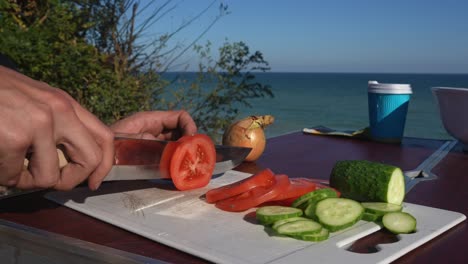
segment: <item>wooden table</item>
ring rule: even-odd
[[[387,144],[347,138],[311,135],[298,132],[269,139],[265,153],[256,163],[243,163],[236,170],[253,173],[267,167],[278,173],[283,173],[293,177],[306,177],[328,179],[332,167],[337,160],[350,159],[363,159],[396,165],[405,170],[410,170],[415,168],[447,141],[410,138],[405,138],[401,145]],[[43,191],[0,200],[0,219],[40,229],[159,260],[175,263],[207,263],[204,260],[155,242],[49,201],[42,197]],[[412,203],[445,209],[462,213],[468,216],[468,154],[463,153],[461,145],[456,145],[432,171],[439,179],[418,183],[407,195],[405,201]],[[468,254],[464,251],[468,244],[468,233],[467,222],[465,221],[436,238],[405,255],[395,262],[400,263],[468,263]],[[375,244],[392,241],[392,237],[383,230],[355,242],[352,249],[358,252],[371,252]]]

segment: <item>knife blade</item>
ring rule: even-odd
[[[161,158],[164,151],[170,141],[121,137],[116,137],[114,140],[115,153],[114,160],[114,165],[103,181],[130,180],[162,179],[165,178],[159,168]],[[226,146],[220,145],[215,145],[216,155],[216,162],[213,175],[221,174],[229,170],[234,168],[243,162],[245,158],[250,152],[252,148]]]

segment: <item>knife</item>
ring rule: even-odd
[[[144,139],[121,137],[116,137],[114,140],[115,153],[114,160],[114,165],[109,173],[103,181],[130,180],[159,179],[165,178],[159,168],[159,164],[164,150],[171,141],[167,141],[150,139]],[[216,155],[216,162],[213,175],[221,174],[237,166],[242,163],[251,150],[251,148],[226,146],[220,145],[215,145]]]
[[[154,139],[147,139],[124,137],[114,137],[114,146],[115,152],[113,165],[110,171],[103,181],[130,180],[161,179],[165,178],[159,168],[159,164],[164,150],[171,141],[167,141]],[[213,175],[221,174],[241,164],[250,152],[252,148],[219,145],[215,145],[216,155],[216,161]],[[62,150],[57,149],[60,167],[63,167],[69,162]],[[29,160],[25,158],[24,165],[26,170]]]
[[[431,171],[450,151],[458,143],[457,139],[453,141],[447,141],[427,158],[415,169],[407,171],[404,171],[405,181],[405,190],[407,194],[415,185],[421,181],[426,181],[436,179],[437,175],[433,174]]]

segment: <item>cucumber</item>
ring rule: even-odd
[[[326,228],[322,228],[319,233],[309,234],[305,234],[301,235],[293,236],[294,238],[306,241],[311,241],[316,242],[323,241],[329,238],[329,232]]]
[[[334,166],[330,176],[330,186],[339,190],[343,198],[349,198],[361,202],[383,202],[401,205],[405,196],[405,182],[403,173],[401,169],[397,167],[385,164],[371,162],[363,160],[346,160],[344,161],[338,161]]]
[[[261,223],[265,225],[269,225],[279,220],[289,218],[301,216],[303,213],[303,211],[299,209],[291,207],[281,206],[265,206],[256,210],[256,217]]]
[[[380,221],[383,215],[367,212],[365,211],[362,217],[362,220],[370,222],[373,222]]]
[[[365,208],[365,211],[371,213],[379,215],[383,215],[390,212],[399,212],[402,210],[402,206],[400,205],[393,204],[380,202],[364,202],[360,204]]]
[[[278,227],[286,223],[295,221],[304,220],[309,220],[308,218],[300,217],[293,217],[289,218],[278,220],[274,222],[271,228],[275,230],[276,231]]]
[[[291,206],[305,210],[309,204],[318,202],[319,201],[326,198],[331,197],[337,197],[337,193],[333,190],[329,188],[322,188],[324,189],[319,189],[305,194],[301,196],[294,201]]]
[[[417,222],[416,220],[411,214],[403,212],[391,212],[393,213],[388,213],[383,216],[382,221],[383,226],[391,232],[397,234],[405,234],[414,232],[416,230]]]
[[[353,225],[361,219],[364,212],[364,208],[360,203],[350,199],[344,198],[327,198],[317,203],[315,213],[317,217],[319,222],[327,229],[331,232],[333,232],[344,229]]]
[[[299,221],[294,221],[282,224],[275,230],[278,234],[290,236],[294,236],[319,233],[322,229],[322,225],[314,221],[310,220],[297,220]]]
[[[304,208],[304,213],[307,217],[312,219],[314,220],[318,220],[315,213],[316,206],[318,202],[326,198],[335,198],[339,197],[335,190],[328,188],[323,188],[325,189],[320,189],[313,192],[314,195],[307,200],[307,205],[305,209]]]

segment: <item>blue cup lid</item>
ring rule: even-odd
[[[379,83],[376,81],[369,81],[368,84],[368,92],[371,93],[392,94],[412,94],[412,90],[410,85],[408,84],[399,84],[383,83]]]

